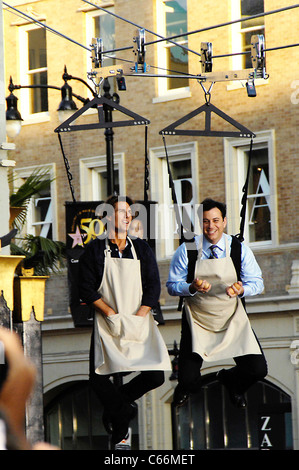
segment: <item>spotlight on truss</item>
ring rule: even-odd
[[[116,79],[119,92],[120,91],[125,91],[126,89],[126,84],[125,77],[121,76],[117,76]]]
[[[246,86],[248,97],[256,97],[256,91],[253,79],[249,79],[246,83]]]

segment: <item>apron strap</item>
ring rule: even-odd
[[[111,253],[112,249],[111,251],[108,241],[108,237],[109,236],[105,237],[105,245],[104,256],[107,257],[111,257]]]
[[[225,237],[225,241],[226,253],[226,258],[230,257],[230,249],[228,239],[229,238]]]
[[[111,253],[112,251],[110,248],[108,241],[108,237],[106,237],[105,240],[105,245],[104,256],[107,257],[111,257]],[[131,239],[127,235],[127,240],[128,240],[131,246],[131,250],[133,257],[133,259],[138,260],[135,248],[133,243]]]
[[[131,249],[133,257],[133,259],[138,259],[137,256],[135,248],[133,243],[130,237],[128,235],[127,238],[129,241],[131,245]]]

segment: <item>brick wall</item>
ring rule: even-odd
[[[275,129],[276,184],[280,244],[299,243],[299,219],[294,208],[299,198],[298,132],[299,106],[292,97],[298,76],[298,63],[299,49],[295,47],[284,50],[269,52],[267,56],[267,71],[270,76],[267,84],[257,88],[257,98],[248,99],[245,88],[227,90],[227,83],[215,83],[212,92],[212,103],[242,124],[255,132],[265,130]],[[49,121],[24,126],[16,141],[16,149],[8,157],[17,161],[17,167],[53,162],[56,166],[58,239],[65,240],[64,202],[71,200],[66,174],[57,136],[53,131],[59,124],[56,110],[60,100],[59,92],[49,91]],[[121,105],[145,117],[151,121],[148,131],[148,148],[163,146],[159,130],[205,103],[202,87],[195,80],[190,83],[191,98],[153,104],[152,100],[156,95],[157,83],[156,79],[128,77],[126,92],[119,92]],[[199,199],[209,196],[224,200],[226,193],[224,176],[223,143],[221,138],[194,138],[175,136],[171,138],[171,144],[194,141],[198,143],[198,175]],[[114,152],[124,152],[126,164],[125,173],[127,193],[136,199],[143,198],[144,158],[144,126],[114,129]],[[27,5],[39,15],[46,18],[48,25],[85,45],[85,20],[81,2],[72,0],[55,1],[55,10],[52,1],[44,0]],[[59,86],[63,84],[61,77],[65,63],[70,74],[86,79],[86,60],[88,53],[82,48],[47,32],[48,76],[49,83]],[[80,201],[79,159],[87,156],[106,155],[104,130],[77,132],[62,135],[65,151],[70,163],[76,197]],[[266,280],[266,293],[284,293],[284,285],[289,282],[292,260],[298,257],[298,251],[280,251],[278,247],[276,252],[257,254]],[[188,0],[188,30],[192,31],[231,20],[231,2],[227,0],[220,2],[204,1]],[[267,43],[274,47],[298,42],[299,9],[265,17]],[[156,31],[155,0],[115,0],[115,10],[117,14],[151,30]],[[23,21],[5,11],[6,83],[12,74],[15,84],[20,81],[17,28],[13,23]],[[213,54],[230,53],[232,40],[229,27],[222,27],[189,36],[189,48],[199,52],[201,40],[213,42]],[[136,28],[117,19],[116,40],[119,47],[133,44]],[[214,70],[231,70],[231,58],[225,57],[214,61]],[[274,10],[289,3],[285,1],[265,0],[265,11]],[[190,72],[199,73],[201,69],[198,55],[190,55]],[[169,301],[165,289],[168,262],[162,262],[161,268],[163,287],[162,296]],[[74,92],[86,97],[86,87],[76,80],[70,82]],[[147,46],[147,64],[156,64],[156,47]],[[62,289],[66,287],[65,281],[60,284],[56,279],[48,283],[47,295],[51,295],[52,286]],[[60,312],[67,307],[65,294],[55,309]],[[134,59],[132,50],[116,54],[122,58]],[[94,122],[95,116],[84,116],[85,122]],[[147,41],[155,38],[146,33]],[[194,121],[189,124],[194,127],[199,124]],[[222,123],[224,131],[227,124]]]

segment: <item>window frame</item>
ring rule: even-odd
[[[236,55],[231,55],[231,70],[243,70],[242,57],[244,56],[238,54],[242,49],[242,34],[246,33],[251,28],[244,28],[242,31],[241,24],[243,23],[236,23],[231,25],[231,53]],[[232,14],[231,19],[233,21],[241,18],[241,0],[231,0],[231,10]],[[242,80],[240,81],[236,81],[230,82],[227,86],[227,90],[233,90],[237,89],[244,88],[247,80]],[[266,80],[262,78],[254,79],[255,86],[266,85],[269,83],[269,78]],[[262,34],[264,34],[265,27],[263,24],[262,30]],[[254,28],[255,31],[258,28]]]
[[[80,184],[80,201],[94,201],[106,199],[106,195],[104,198],[99,197],[100,193],[99,188],[98,181],[96,181],[96,174],[106,172],[107,166],[106,155],[99,156],[85,157],[79,160]],[[124,195],[126,186],[125,182],[124,159],[124,153],[114,154],[114,170],[118,171],[119,175],[119,193]]]
[[[190,86],[171,89],[167,89],[167,78],[157,78],[157,97],[153,98],[153,103],[158,102],[176,99],[179,99],[191,96]],[[164,12],[163,4],[163,0],[156,0],[156,12],[157,30],[163,37],[166,33],[166,20]],[[164,43],[166,42],[164,41],[157,43],[157,60],[158,68],[162,69],[160,72],[162,74],[164,69],[167,69],[167,50],[170,46]]]
[[[103,16],[109,14],[101,10],[96,9],[94,10],[90,10],[85,12],[86,24],[86,43],[87,47],[91,47],[92,38],[95,38],[95,28],[94,21],[95,17]],[[86,57],[87,68],[88,70],[92,70],[93,66],[90,52],[87,52]],[[104,7],[107,9],[111,9],[113,13],[114,11],[114,3],[110,3]],[[105,66],[105,58],[104,56],[104,61],[103,66]],[[105,48],[105,44],[103,44],[104,50]]]
[[[224,138],[224,145],[225,179],[228,226],[228,233],[235,234],[239,233],[240,225],[240,220],[241,202],[243,194],[242,189],[246,179],[247,165],[241,164],[242,154],[250,149],[250,139],[230,138]],[[271,216],[271,240],[254,242],[249,242],[249,234],[248,223],[249,211],[246,209],[246,218],[244,234],[245,243],[254,248],[274,247],[278,246],[278,221],[277,198],[276,173],[275,152],[275,134],[274,130],[257,132],[253,142],[253,149],[264,148],[268,149],[269,178],[270,192]]]
[[[267,380],[260,380],[249,389],[245,394],[248,404],[242,417],[230,402],[228,393],[224,386],[218,382],[215,373],[210,373],[202,376],[202,387],[199,393],[193,394],[187,402],[181,407],[173,408],[172,413],[174,449],[179,451],[189,449],[198,451],[203,450],[268,450],[267,446],[259,448],[262,433],[259,432],[258,410],[271,405],[273,400],[281,406],[279,413],[283,412],[285,419],[285,440],[286,450],[293,449],[293,435],[292,420],[294,413],[291,394]],[[219,421],[215,422],[215,414]]]
[[[231,33],[232,31],[232,42],[231,40],[232,48],[232,53],[237,53],[242,51],[242,35],[248,33],[246,32],[255,31],[260,28],[262,34],[264,34],[265,27],[264,24],[254,27],[242,28],[242,22],[232,24]],[[232,16],[232,20],[241,19],[241,0],[231,0],[232,4],[231,6]],[[239,70],[243,69],[243,55],[236,55],[232,57],[232,62],[233,70]]]
[[[170,207],[174,206],[171,197],[171,192],[169,188],[169,178],[165,151],[165,147],[158,147],[149,149],[151,192],[152,200],[158,202],[156,206],[156,255],[158,260],[171,259],[175,249],[174,237],[168,238],[170,224],[167,222],[173,220],[174,214],[170,215]],[[198,204],[198,196],[199,192],[198,187],[198,157],[197,142],[191,142],[187,143],[170,145],[167,146],[167,152],[170,163],[174,161],[187,160],[191,160],[191,173],[193,193],[193,205],[195,209]]]
[[[78,380],[67,384],[67,387],[58,387],[51,392],[55,396],[47,405],[44,410],[45,420],[45,431],[47,442],[64,450],[109,450],[110,446],[109,438],[103,424],[101,419],[104,409],[102,404],[94,391],[89,386],[87,380]],[[138,416],[135,416],[129,425],[132,431],[131,440],[131,446],[134,451],[139,450]]]
[[[28,32],[41,28],[34,24],[28,24],[19,26],[18,34],[19,38],[19,61],[20,81],[23,86],[29,86],[29,76],[33,74],[33,72],[29,70],[29,62],[28,53],[29,43]],[[37,113],[30,113],[30,88],[21,88],[20,93],[20,111],[22,116],[25,121],[34,122],[38,122],[49,119],[49,100],[48,103],[48,110]],[[48,74],[48,66],[38,69],[34,69],[34,73],[38,73],[46,71]],[[46,55],[47,53],[47,46],[46,48]],[[47,32],[46,34],[46,40],[47,38]]]
[[[56,174],[56,164],[50,164],[48,165],[39,165],[28,167],[14,169],[14,179],[13,183],[15,188],[21,185],[23,180],[30,176],[34,171],[39,170],[46,171],[49,175],[50,184],[51,210],[51,219],[50,221],[46,219],[44,224],[40,221],[37,222],[33,221],[33,217],[32,212],[35,210],[33,205],[35,198],[31,199],[28,205],[28,210],[26,220],[24,227],[21,232],[21,238],[24,234],[30,234],[35,236],[35,226],[39,225],[45,225],[50,223],[52,226],[52,241],[58,240],[57,221],[57,207],[56,184],[55,180]]]

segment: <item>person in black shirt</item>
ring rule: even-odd
[[[79,261],[80,283],[80,296],[83,302],[93,306],[95,310],[95,316],[90,355],[90,382],[100,399],[104,407],[103,421],[107,430],[112,433],[112,442],[115,444],[121,441],[127,434],[129,423],[136,413],[135,401],[149,391],[162,385],[164,381],[164,370],[171,368],[167,349],[150,311],[158,302],[161,289],[158,268],[153,251],[145,241],[138,238],[132,239],[126,235],[132,218],[131,208],[132,202],[130,198],[113,196],[106,201],[107,213],[107,230],[100,239],[98,238],[89,243]],[[126,373],[135,371],[141,372],[125,384],[118,387],[110,380],[110,376],[116,373]]]

